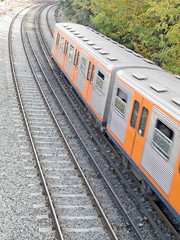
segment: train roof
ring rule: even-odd
[[[76,41],[82,47],[90,54],[97,59],[100,63],[105,65],[108,70],[112,71],[116,66],[119,70],[118,75],[121,79],[124,78],[127,82],[138,90],[142,91],[142,94],[152,98],[153,103],[155,100],[159,106],[160,106],[172,115],[180,122],[180,76],[175,76],[167,72],[158,66],[153,62],[145,58],[131,50],[90,28],[79,24],[65,22],[67,23],[57,23],[56,27],[63,30],[63,32],[70,36],[72,40]]]
[[[93,56],[101,63],[105,65],[107,69],[111,71],[116,67],[122,68],[133,67],[139,67],[137,66],[148,68],[153,68],[163,70],[150,60],[149,60],[120,44],[114,41],[102,34],[88,27],[78,24],[74,23],[70,23],[64,22],[66,23],[56,23],[56,27],[63,30],[63,32],[70,36],[72,40],[75,40],[81,46],[89,53]]]
[[[150,69],[130,68],[129,69],[121,70],[117,72],[117,76],[131,86],[141,93],[141,94],[149,99],[157,105],[163,109],[172,116],[179,121],[180,121],[180,78],[179,76],[175,76],[165,71],[158,71],[154,69]]]

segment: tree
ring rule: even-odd
[[[96,30],[143,55],[143,56],[152,60],[166,70],[175,74],[180,74],[180,56],[180,7],[179,0],[105,0],[60,0],[65,8],[64,12],[68,14],[71,18],[74,21],[88,25],[94,26]]]
[[[160,65],[165,69],[173,73],[179,74],[179,61],[178,56],[180,56],[180,50],[179,46],[180,40],[180,24],[179,20],[180,6],[177,0],[147,0],[148,5],[147,10],[137,16],[134,16],[134,24],[131,23],[131,27],[133,36],[132,37],[133,45],[136,51],[140,52]]]

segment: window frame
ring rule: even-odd
[[[86,74],[86,73],[87,59],[83,56],[81,57],[80,66],[80,71],[83,76],[87,75]],[[84,62],[81,61],[86,61]]]
[[[77,49],[76,48],[74,56],[73,64],[75,67],[77,54]]]
[[[90,80],[90,84],[93,85],[93,81],[95,72],[95,65],[93,63],[91,70]]]
[[[86,78],[89,82],[90,78],[91,74],[90,75],[91,71],[92,63],[93,62],[89,61],[87,73],[87,77]]]
[[[97,76],[95,86],[95,88],[98,94],[102,95],[103,90],[103,86],[105,79],[105,75],[99,70],[98,69]],[[102,89],[101,86],[100,85],[102,85]]]
[[[133,110],[132,111],[130,123],[130,125],[134,130],[136,127],[136,126],[138,115],[140,109],[140,105],[139,101],[135,100],[134,101]],[[138,109],[136,109],[134,108],[136,107],[135,104],[138,103]],[[134,126],[132,121],[134,116],[135,116],[134,122],[135,120]],[[135,113],[136,115],[133,114]],[[136,112],[134,111],[136,110]],[[136,113],[137,112],[137,115]]]
[[[59,42],[60,46],[59,44],[60,48],[59,46],[61,52],[63,52],[64,51],[65,39],[62,35],[60,38],[60,44]]]
[[[123,119],[125,116],[126,108],[128,100],[128,94],[123,90],[119,87],[117,87],[116,95],[115,97],[114,108],[115,112],[117,112]],[[124,111],[123,112],[117,107],[116,102],[121,102],[119,103],[124,105],[120,105],[124,107]],[[125,101],[119,96],[119,92],[121,91],[124,95],[125,93],[126,98]]]
[[[153,149],[163,158],[167,161],[171,158],[170,157],[172,146],[174,135],[174,131],[158,118],[156,121],[156,125],[155,126],[153,135],[151,143]],[[165,144],[169,144],[167,153],[155,140],[157,134],[161,141],[163,140]],[[164,133],[160,129],[160,124],[163,124],[169,131],[170,129],[171,136],[170,138]]]
[[[65,56],[67,56],[68,48],[69,43],[68,40],[65,40],[64,51]]]
[[[140,121],[138,129],[138,134],[142,137],[144,137],[144,134],[146,130],[147,122],[149,114],[149,109],[144,106],[143,107],[141,114]],[[144,110],[147,110],[147,115],[145,117],[145,122],[142,121],[144,121],[144,117],[143,116]]]
[[[73,63],[74,55],[74,49],[75,49],[73,45],[70,44],[69,49],[68,56],[68,60],[72,63]]]
[[[75,67],[78,68],[79,60],[80,56],[80,52],[78,51],[76,59],[76,62]]]

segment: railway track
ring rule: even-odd
[[[134,176],[132,178],[133,182],[129,186],[128,181],[129,181],[132,174],[127,174],[127,177],[126,174],[124,179],[123,173],[124,175],[124,172],[119,170],[122,169],[122,165],[116,164],[122,162],[122,160],[117,152],[111,145],[109,147],[109,143],[105,137],[102,142],[102,134],[97,138],[97,133],[96,128],[93,134],[92,130],[94,126],[90,126],[89,131],[90,135],[93,136],[98,146],[99,143],[99,148],[103,148],[100,150],[104,151],[104,154],[107,160],[108,162],[109,160],[110,165],[114,170],[119,177],[124,183],[129,190],[133,195],[136,200],[137,204],[142,208],[142,210],[145,214],[145,216],[153,227],[158,233],[161,239],[171,238],[166,234],[166,230],[167,232],[165,225],[164,227],[164,223],[170,231],[170,235],[171,237],[176,239],[180,239],[179,232],[178,234],[178,229],[177,227],[177,231],[158,207],[151,197],[151,196],[146,194],[146,198],[150,203],[152,207],[148,206],[149,207],[146,207],[151,209],[150,211],[146,210],[147,209],[143,207],[143,202],[146,201],[142,195],[140,190],[135,192],[137,193],[133,193],[132,189],[137,187],[134,186],[134,182],[136,183],[138,181],[134,181]],[[152,208],[156,210],[156,211],[162,222],[158,220],[158,218],[156,215],[151,213],[153,212]],[[84,111],[84,116],[86,116],[84,122],[85,122],[88,117]],[[142,200],[138,199],[137,195],[141,195]],[[135,184],[140,188],[139,183]],[[83,124],[87,127],[87,123]],[[107,152],[103,149],[108,149]],[[113,155],[113,157],[111,160],[111,155]],[[107,145],[104,144],[106,141]],[[72,100],[72,104],[73,106],[73,102]],[[79,115],[81,116],[81,112]],[[125,169],[127,166],[126,164]],[[91,124],[90,122],[89,125]],[[161,226],[156,226],[159,225]],[[164,234],[163,232],[164,229]]]
[[[76,238],[80,239],[92,235],[92,239],[109,239],[111,234],[113,239],[117,239],[111,227],[82,171],[65,138],[60,127],[57,123],[56,119],[46,100],[46,98],[37,80],[37,76],[43,78],[42,74],[34,62],[29,63],[32,61],[32,57],[27,49],[28,40],[26,37],[25,33],[22,33],[23,47],[28,57],[29,62],[24,62],[23,65],[16,65],[18,54],[22,53],[21,57],[26,58],[23,55],[23,49],[17,49],[13,44],[17,36],[20,43],[20,37],[12,33],[19,30],[19,20],[16,27],[16,21],[19,16],[18,14],[13,20],[9,34],[9,40],[10,56],[13,75],[21,108],[26,126],[37,164],[39,174],[41,178],[41,183],[43,187],[43,194],[45,194],[47,202],[51,210],[51,214],[57,234],[59,239],[72,239]],[[22,72],[22,68],[26,68],[26,77],[28,74],[28,78],[23,76]],[[32,73],[28,65],[31,64]],[[102,225],[101,217],[104,220]],[[94,207],[94,201],[97,208]],[[98,217],[100,213],[101,218]],[[105,223],[106,228],[103,227]],[[22,48],[22,45],[18,46]]]
[[[61,108],[64,108],[64,106],[68,107],[68,109],[64,109],[64,112],[70,124],[71,125],[66,128],[72,128],[71,133],[75,132],[75,134],[78,138],[80,142],[79,141],[78,146],[74,146],[74,140],[72,143],[72,136],[70,136],[69,141],[71,141],[72,149],[73,147],[74,151],[77,155],[78,161],[83,160],[83,162],[81,162],[81,166],[85,165],[85,172],[88,169],[90,175],[89,178],[90,182],[91,180],[91,171],[97,171],[97,173],[93,173],[93,178],[95,179],[96,174],[101,174],[102,181],[101,187],[105,184],[106,191],[110,191],[113,197],[115,197],[115,198],[118,203],[118,207],[116,206],[114,210],[112,207],[109,210],[109,214],[112,215],[113,210],[114,212],[119,211],[119,207],[123,210],[123,214],[125,215],[135,234],[141,239],[142,239],[142,237],[136,225],[131,218],[124,208],[122,204],[117,197],[115,193],[104,175],[96,163],[95,158],[92,153],[94,146],[89,146],[89,148],[87,148],[86,144],[83,143],[83,139],[82,138],[79,134],[74,125],[74,120],[79,121],[79,119],[75,116],[68,116],[67,111],[73,111],[69,109],[69,106],[71,109],[72,101],[70,102],[70,106],[67,105],[67,102],[62,102],[65,101],[64,96],[60,100],[56,97],[57,102],[58,101]],[[49,76],[53,76],[53,73],[48,73],[50,72],[45,69],[48,67],[43,66],[45,64],[40,61],[39,65],[42,65],[42,70],[45,74],[49,80],[49,85],[51,85],[51,91],[52,89],[56,89],[59,91],[59,87],[54,85],[52,77],[48,77]],[[104,208],[107,208],[107,204],[112,205],[113,203],[112,199],[111,198],[109,204],[106,198],[105,201],[101,201],[101,205],[104,205]],[[115,217],[113,221],[117,223],[115,225],[119,225],[119,222],[122,223],[122,218],[120,221],[119,217],[121,216],[116,216],[117,214],[115,213]],[[79,155],[79,152],[77,153],[77,149],[81,149],[85,151],[84,152],[83,157]],[[57,92],[53,91],[55,96],[61,96],[63,92]],[[81,129],[83,136],[86,137],[87,135],[86,131],[85,131]],[[38,18],[36,26],[38,31],[38,22],[40,26],[40,18]],[[37,59],[41,59],[40,54],[39,56],[39,51],[37,51]],[[85,161],[89,159],[89,165],[87,169],[87,167],[88,161]],[[95,169],[93,168],[92,170],[92,162],[94,165]],[[98,195],[100,191],[96,191],[96,195]],[[105,193],[102,195],[106,196],[107,194]],[[78,106],[80,104],[79,100],[78,102]],[[41,33],[37,33],[38,36]],[[37,42],[38,43],[33,46],[35,46],[39,43]],[[121,228],[124,230],[124,227]],[[99,157],[102,158],[102,156]],[[118,226],[116,227],[119,228]]]
[[[38,12],[39,20],[36,15],[35,26],[33,16],[35,9],[24,19],[22,27],[22,38],[26,47],[26,53],[34,73],[28,70],[29,79],[27,86],[27,79],[23,79],[22,74],[22,66],[15,65],[13,68],[19,83],[18,84],[21,89],[21,95],[31,136],[35,151],[36,160],[39,161],[40,173],[44,179],[42,178],[43,187],[49,202],[56,230],[59,238],[63,237],[69,239],[77,237],[80,239],[88,234],[88,239],[108,239],[107,229],[109,224],[111,237],[121,239],[160,239],[169,239],[164,234],[152,219],[151,223],[155,230],[155,232],[146,220],[152,218],[147,211],[146,214],[139,209],[142,201],[137,204],[129,194],[132,190],[125,179],[123,184],[121,183],[125,177],[121,176],[121,182],[116,174],[121,175],[119,168],[116,164],[118,159],[111,150],[108,144],[105,144],[100,133],[98,133],[93,120],[64,79],[63,74],[59,74],[59,71],[49,57],[47,62],[41,47],[48,57],[48,52],[44,45],[45,40],[42,41],[42,35],[46,33],[46,39],[48,39],[47,47],[50,46],[50,39],[51,32],[47,33],[47,28],[39,33],[40,25],[47,26],[44,21],[49,19],[48,14],[53,12],[56,7],[46,7]],[[77,168],[81,164],[80,171],[83,171],[82,175],[86,176],[94,192],[90,197],[82,179],[79,175]],[[93,205],[92,195],[96,195],[100,203],[100,213],[104,209],[105,220],[99,220],[97,210]],[[106,223],[106,229],[103,228],[102,222],[107,221],[106,216],[112,224]],[[41,93],[39,91],[37,85],[40,87],[47,102],[45,103]],[[14,48],[13,53],[14,59],[18,54]],[[39,80],[38,84],[34,81],[29,81],[35,78]],[[62,136],[66,136],[66,140],[62,140]],[[69,151],[66,146],[67,141],[69,145]],[[37,36],[35,35],[34,28],[37,32]],[[47,105],[51,109],[50,113]],[[81,208],[78,213],[77,208]],[[90,224],[90,228],[85,224]],[[85,230],[81,228],[85,226]],[[29,69],[28,64],[26,69]],[[37,58],[39,62],[37,65]]]
[[[148,217],[148,218],[151,222],[151,223],[159,233],[162,239],[165,239],[165,235],[164,237],[163,234],[162,235],[161,230],[160,231],[156,225],[156,224],[151,218],[151,216],[148,216],[150,214],[146,213],[146,217],[147,215]],[[176,237],[180,236],[176,233],[178,232],[174,232]],[[143,204],[141,203],[143,202],[139,202],[139,205]],[[67,88],[68,90],[68,87]]]

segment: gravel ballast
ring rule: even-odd
[[[9,4],[9,12],[6,7],[6,13],[0,16],[0,98],[0,167],[0,240],[21,239],[56,239],[55,233],[52,229],[52,222],[50,218],[48,218],[49,210],[45,205],[45,198],[41,193],[42,191],[35,167],[35,161],[28,142],[26,131],[21,118],[21,113],[18,104],[10,68],[8,48],[8,31],[10,23],[13,17],[22,7],[16,7],[13,10]]]

